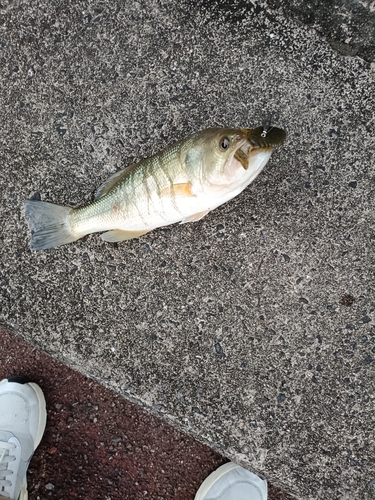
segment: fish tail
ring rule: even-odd
[[[30,245],[30,249],[35,251],[51,248],[75,241],[83,235],[75,235],[71,228],[69,215],[73,209],[70,207],[59,206],[54,204],[33,200],[27,200],[25,203],[25,215],[32,233]]]

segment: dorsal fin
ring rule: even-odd
[[[117,172],[110,176],[103,184],[99,186],[95,193],[95,200],[99,199],[105,195],[124,178],[128,172],[129,166],[124,169]]]

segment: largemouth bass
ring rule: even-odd
[[[263,126],[253,129],[238,129],[210,128],[194,134],[168,147],[163,151],[153,156],[114,174],[97,190],[94,202],[84,207],[72,208],[34,200],[27,200],[25,212],[32,234],[30,246],[31,250],[42,250],[73,242],[90,233],[102,232],[101,237],[104,241],[115,242],[136,238],[156,228],[179,222],[183,223],[197,221],[214,209],[233,198],[245,189],[259,174],[270,158],[273,147],[283,143],[287,134],[281,129],[273,127],[266,131]]]

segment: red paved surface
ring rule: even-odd
[[[45,435],[30,464],[28,478],[29,500],[65,500],[72,499],[95,500],[136,500],[141,499],[164,500],[185,500],[194,499],[195,493],[204,479],[214,470],[227,460],[207,447],[175,429],[97,383],[70,369],[0,328],[0,380],[15,374],[27,376],[40,385],[45,393],[48,412],[48,420]],[[269,500],[288,500],[290,496],[270,486]]]

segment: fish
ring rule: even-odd
[[[160,152],[113,174],[96,191],[94,201],[87,205],[74,208],[37,200],[25,200],[25,215],[31,231],[30,249],[34,251],[46,250],[73,242],[91,233],[101,232],[101,239],[107,242],[119,242],[139,237],[157,228],[180,222],[185,223],[198,221],[219,206],[227,202],[242,192],[258,175],[266,165],[274,148],[285,142],[286,132],[282,129],[273,126],[263,136],[264,127],[253,128],[209,128],[195,133],[167,147]]]

